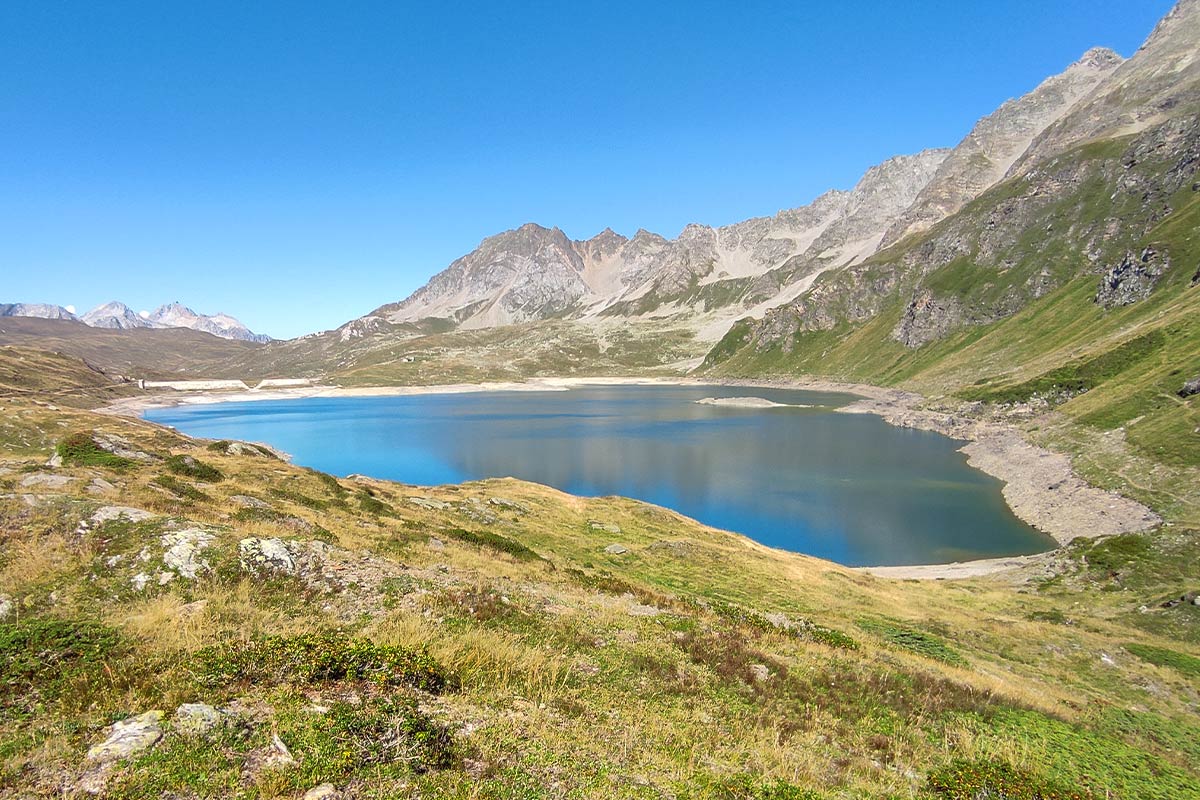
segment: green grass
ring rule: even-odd
[[[376,516],[395,516],[395,509],[389,504],[379,499],[366,490],[361,490],[357,495],[360,509],[364,512]]]
[[[1200,678],[1200,658],[1166,648],[1136,643],[1125,644],[1126,650],[1144,660],[1157,666],[1163,666],[1171,668],[1191,678]]]
[[[75,466],[94,466],[120,470],[125,470],[136,466],[136,461],[116,455],[101,448],[90,432],[78,432],[64,438],[56,445],[56,454],[62,458],[64,464]]]
[[[1088,391],[1113,378],[1159,351],[1166,344],[1167,336],[1162,330],[1156,330],[1125,342],[1114,348],[1094,357],[1062,366],[1028,381],[1011,386],[994,388],[972,387],[958,392],[963,399],[997,403],[1022,403],[1034,398],[1049,399],[1056,402],[1061,402]]]
[[[447,684],[447,675],[428,653],[403,647],[382,645],[334,631],[322,631],[294,636],[271,636],[207,647],[196,653],[194,671],[199,684],[210,687],[223,687],[235,682],[256,683],[317,683],[339,680],[361,680],[383,685],[416,687],[429,691],[439,691]]]
[[[864,618],[857,622],[863,630],[878,636],[891,645],[917,654],[932,659],[956,666],[967,667],[968,663],[958,652],[949,646],[939,637],[896,621],[882,618]]]
[[[930,773],[927,786],[935,796],[949,800],[980,800],[984,798],[1002,798],[1006,800],[1089,800],[1094,797],[1092,793],[1065,785],[1014,767],[1004,762],[956,760]]]
[[[38,702],[52,701],[73,688],[80,691],[81,684],[104,681],[109,667],[128,649],[119,633],[96,620],[39,618],[17,623],[0,623],[0,708],[13,705],[34,692]]]
[[[537,553],[522,543],[504,536],[486,530],[478,531],[472,531],[460,528],[447,528],[440,532],[449,538],[477,546],[487,548],[510,556],[520,561],[532,562],[545,560]]]
[[[177,454],[169,457],[165,463],[166,468],[173,473],[190,479],[208,483],[216,483],[224,480],[224,474],[215,467],[191,456]]]

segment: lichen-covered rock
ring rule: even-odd
[[[211,545],[214,535],[196,527],[165,534],[161,538],[161,543],[165,549],[163,557],[164,564],[184,578],[195,579],[198,573],[209,570],[209,564],[201,555],[202,551]]]
[[[110,482],[100,477],[95,477],[91,482],[84,490],[90,494],[97,495],[111,494],[117,491],[116,486]]]
[[[243,507],[261,510],[269,509],[271,507],[269,503],[255,497],[243,495],[232,495],[229,500]]]
[[[604,552],[613,555],[621,555],[627,553],[628,549],[622,545],[614,543],[609,545],[604,548]]]
[[[13,611],[15,607],[14,603],[10,597],[6,595],[0,594],[0,620],[2,620],[9,616]]]
[[[210,705],[202,703],[186,703],[179,706],[174,715],[172,721],[175,730],[188,735],[199,735],[210,731],[222,722],[224,718],[223,712]]]
[[[125,506],[105,506],[98,509],[90,518],[92,523],[99,524],[123,519],[132,522],[140,522],[155,518],[157,515],[149,511]]]
[[[621,533],[621,528],[617,525],[613,523],[606,523],[596,520],[589,520],[588,524],[590,529],[594,531],[602,531],[617,534]]]
[[[431,498],[421,497],[407,497],[408,502],[416,506],[429,510],[445,510],[451,508],[451,504]]]
[[[75,478],[63,475],[36,473],[27,476],[21,482],[21,486],[26,487],[42,487],[52,489],[59,489],[64,488],[76,479]]]
[[[337,789],[332,783],[325,783],[310,788],[303,796],[302,800],[332,800],[339,796]]]
[[[86,754],[87,761],[105,763],[125,758],[152,747],[162,738],[161,722],[164,715],[162,711],[152,710],[139,715],[114,723],[106,739],[90,748]]]
[[[92,439],[99,448],[116,456],[144,463],[152,463],[158,459],[153,455],[134,449],[131,442],[123,437],[112,434],[104,434],[94,433]]]
[[[294,575],[298,572],[295,554],[289,544],[278,538],[268,538],[250,537],[239,541],[240,564],[243,570],[259,574],[275,574]]]
[[[490,497],[487,502],[491,505],[515,511],[519,513],[528,513],[529,509],[525,504],[515,501],[499,497]]]
[[[1180,398],[1187,398],[1200,393],[1200,376],[1185,382],[1181,388],[1177,393]]]

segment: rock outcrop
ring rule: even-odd
[[[263,575],[295,575],[297,570],[298,547],[277,538],[266,538],[250,537],[239,541],[239,558],[242,569],[248,572]]]
[[[114,723],[105,739],[89,748],[86,757],[88,761],[103,763],[119,760],[152,747],[162,738],[163,733],[161,725],[164,715],[162,711],[154,710]]]
[[[210,569],[209,563],[203,556],[203,551],[209,547],[215,538],[213,534],[198,528],[190,528],[165,534],[161,538],[161,543],[164,548],[163,559],[165,567],[173,571],[183,578],[191,580]]]
[[[1146,247],[1138,257],[1128,251],[1121,262],[1105,272],[1094,299],[1096,303],[1107,309],[1111,309],[1132,304],[1149,297],[1160,277],[1170,266],[1169,260],[1153,249]]]

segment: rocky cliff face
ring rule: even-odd
[[[1030,93],[1005,103],[996,111],[981,120],[940,165],[935,175],[921,191],[913,203],[888,230],[883,241],[884,248],[913,233],[925,230],[954,213],[1003,178],[1016,161],[1029,147],[1036,136],[1061,117],[1124,61],[1119,55],[1108,49],[1097,48],[1089,51],[1062,73],[1047,79]]]
[[[865,262],[828,275],[793,302],[771,311],[744,336],[759,351],[778,346],[789,353],[796,334],[862,324],[899,305],[901,315],[890,336],[908,348],[918,348],[966,326],[986,324],[1009,316],[1081,275],[1095,275],[1095,303],[1108,310],[1146,299],[1172,264],[1170,250],[1138,246],[1176,212],[1172,201],[1195,184],[1200,161],[1200,116],[1184,115],[1127,139],[1112,140],[1094,148],[1068,152],[986,192],[971,208],[953,216],[931,234],[899,252],[886,251]]]

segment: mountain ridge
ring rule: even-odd
[[[406,299],[384,305],[338,329],[355,333],[383,324],[420,324],[434,319],[464,331],[548,319],[571,319],[586,323],[602,318],[671,319],[694,331],[699,339],[716,342],[741,316],[759,317],[807,292],[822,274],[854,265],[952,215],[1006,176],[1034,141],[1126,62],[1106,48],[1092,48],[1060,72],[981,119],[958,145],[897,156],[869,168],[851,190],[828,190],[809,204],[723,226],[689,223],[674,240],[641,228],[630,238],[607,228],[589,239],[572,240],[557,228],[531,223],[484,238],[476,249],[454,261]]]
[[[263,334],[256,334],[235,318],[220,312],[212,315],[200,314],[176,301],[160,306],[153,312],[137,313],[124,303],[114,300],[100,305],[79,316],[62,306],[43,304],[0,304],[0,317],[27,317],[78,321],[90,327],[123,330],[165,328],[186,328],[208,333],[222,338],[259,343],[271,342],[273,337]]]

